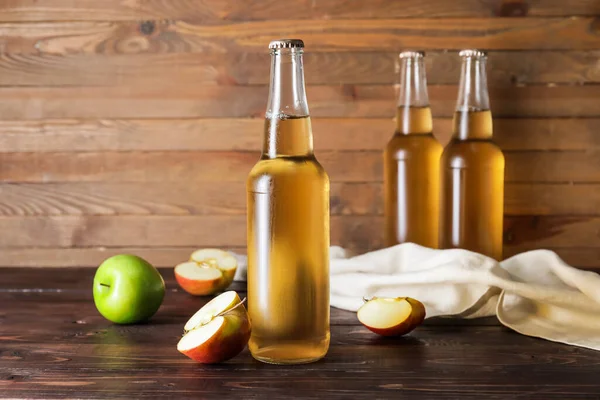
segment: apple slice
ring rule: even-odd
[[[193,295],[208,295],[219,291],[223,280],[223,274],[219,269],[202,265],[193,261],[189,261],[177,265],[175,268],[175,276],[178,283],[185,291]]]
[[[202,265],[207,265],[211,267],[219,269],[223,275],[222,290],[229,286],[233,281],[237,268],[237,259],[230,253],[224,250],[207,248],[209,249],[201,249],[192,253],[190,260]]]
[[[202,249],[194,252],[191,256],[191,260],[180,264],[175,267],[175,276],[178,283],[184,290],[193,295],[209,295],[224,290],[232,283],[237,267],[237,260],[231,253],[217,249]]]
[[[187,322],[184,327],[185,334],[180,340],[177,346],[178,351],[197,362],[209,364],[224,362],[239,354],[245,347],[250,337],[251,329],[250,320],[247,311],[237,293],[233,291],[228,291],[214,298],[192,316]]]
[[[380,298],[374,297],[366,302],[357,312],[357,316],[360,322],[373,332],[385,336],[398,336],[406,334],[410,332],[424,321],[426,314],[425,308],[422,303],[409,297],[387,298]]]

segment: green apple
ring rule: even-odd
[[[120,324],[128,324],[140,322],[148,319],[154,315],[159,308],[163,300],[165,292],[164,280],[156,268],[142,258],[132,255],[116,255],[105,260],[96,271],[93,284],[93,295],[95,304],[99,312],[110,321]]]

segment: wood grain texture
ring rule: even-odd
[[[110,87],[10,87],[0,88],[0,113],[8,120],[71,119],[185,118],[216,117],[263,117],[268,93],[267,86],[198,86],[193,83],[182,87],[171,87],[166,81],[153,86],[135,87],[120,86]],[[578,86],[536,86],[491,88],[492,110],[496,117],[600,117],[600,112],[595,103],[599,90],[595,85]],[[392,87],[384,85],[329,85],[307,87],[307,94],[312,117],[394,117],[396,97]],[[454,113],[457,89],[455,85],[429,86],[430,98],[434,115],[440,117],[450,117]]]
[[[215,151],[261,151],[264,119],[207,118],[203,119],[84,120],[10,121],[0,121],[0,153],[27,152],[153,151],[190,150]],[[519,150],[561,151],[566,150],[600,150],[600,118],[575,119],[571,118],[494,118],[494,140],[504,151]],[[395,123],[391,118],[312,118],[315,148],[321,151],[356,151],[361,150],[382,151],[393,134]],[[435,118],[434,123],[434,135],[444,146],[451,138],[452,122],[450,118]]]
[[[185,19],[208,23],[218,23],[226,21],[242,21],[272,19],[276,20],[299,19],[341,19],[364,18],[442,17],[533,16],[558,16],[595,15],[600,14],[600,7],[595,0],[571,0],[567,8],[561,0],[546,0],[542,2],[528,1],[494,1],[466,0],[451,2],[444,0],[411,0],[399,2],[392,2],[385,0],[373,0],[366,3],[343,0],[313,2],[305,0],[291,2],[284,4],[275,0],[256,2],[240,2],[235,0],[215,1],[191,0],[150,0],[142,1],[104,0],[100,2],[91,0],[79,0],[75,2],[68,0],[4,0],[0,6],[0,22],[99,20]]]
[[[0,186],[0,216],[99,215],[246,215],[246,188],[244,182],[222,182],[218,181],[208,184],[191,184],[187,182],[141,183],[96,182],[92,183],[24,184],[7,184]],[[331,215],[376,215],[382,213],[381,195],[381,185],[345,183],[332,183],[331,188]]]
[[[58,268],[75,268],[79,267],[96,268],[103,261],[112,255],[123,254],[135,254],[147,260],[157,267],[172,267],[188,258],[192,251],[196,250],[199,246],[168,247],[164,246],[146,247],[133,247],[129,246],[111,247],[101,246],[99,247],[73,248],[59,248],[55,247],[41,248],[0,248],[0,267],[16,267],[39,268],[53,267]],[[563,260],[576,267],[600,271],[600,249],[596,247],[555,247],[547,246],[543,248],[556,252]],[[503,257],[508,258],[520,253],[537,249],[534,242],[523,245],[505,245]],[[227,246],[226,249],[242,254],[246,254],[246,247]],[[365,247],[361,248],[359,243],[352,251],[356,254],[361,254],[369,249]],[[0,269],[0,278],[5,272]]]
[[[0,153],[0,181],[40,183],[55,182],[185,182],[191,185],[203,182],[244,182],[253,165],[258,161],[259,154],[255,152],[219,152],[172,151],[168,152],[100,152],[70,153]],[[600,183],[600,151],[569,151],[565,152],[506,152],[506,182],[534,183],[538,182],[557,183]],[[316,154],[328,173],[332,182],[381,182],[383,178],[382,167],[382,155],[380,151],[321,151]]]
[[[46,54],[0,54],[0,86],[114,86],[123,85],[132,86],[155,85],[157,81],[165,81],[175,87],[184,86],[191,83],[206,85],[268,85],[270,58],[267,52],[259,53],[237,52],[217,53],[205,53],[107,54],[60,55]],[[491,86],[537,84],[583,84],[600,83],[600,69],[597,64],[600,51],[497,51],[490,54],[488,65],[488,81]],[[397,52],[337,52],[307,53],[304,59],[306,82],[310,85],[339,84],[396,84],[398,80],[399,61]],[[447,52],[429,51],[425,60],[429,84],[454,84],[459,80],[461,59],[456,52]]]
[[[442,397],[451,399],[525,397],[536,399],[587,399],[596,397],[599,390],[596,354],[590,350],[572,347],[519,335],[481,319],[467,323],[455,320],[439,325],[429,322],[406,337],[391,339],[377,337],[359,324],[355,314],[331,308],[331,347],[325,359],[309,366],[269,366],[253,361],[247,350],[227,363],[209,366],[195,364],[177,352],[175,346],[181,334],[184,321],[210,299],[189,296],[178,289],[169,270],[163,270],[167,283],[167,295],[158,313],[147,324],[118,326],[105,321],[95,309],[90,289],[93,270],[75,269],[68,274],[56,269],[32,269],[25,275],[22,270],[0,270],[0,302],[6,305],[0,313],[3,322],[0,334],[0,386],[5,396],[13,398],[98,398],[167,397],[190,398],[223,396],[241,398],[259,395],[271,398],[316,398],[315,394],[327,392],[329,398],[351,398],[361,399],[384,398],[432,399]],[[244,287],[236,284],[235,289],[243,294]]]
[[[364,51],[389,51],[395,49],[411,48],[456,50],[472,47],[496,50],[597,50],[600,46],[599,25],[594,17],[571,18],[516,18],[380,19],[363,19],[345,20],[323,19],[305,20],[301,19],[258,21],[217,25],[207,25],[190,21],[172,20],[129,22],[99,21],[24,23],[0,23],[0,34],[4,39],[3,52],[17,54],[53,54],[57,55],[90,54],[125,54],[156,53],[250,51],[264,53],[270,40],[274,37],[302,37],[311,52]]]
[[[6,0],[0,3],[0,226],[1,265],[95,265],[107,251],[137,250],[167,265],[192,247],[209,244],[244,249],[244,182],[260,148],[269,73],[268,41],[279,36],[300,36],[306,43],[305,67],[317,155],[332,178],[331,201],[335,242],[360,252],[380,247],[382,204],[381,152],[394,130],[398,52],[409,47],[427,50],[426,62],[436,137],[445,145],[450,138],[460,65],[456,50],[475,47],[490,50],[488,69],[495,139],[506,154],[506,256],[541,246],[556,249],[569,262],[583,267],[600,266],[597,219],[600,214],[600,67],[600,3],[594,0],[558,1],[503,0],[307,1],[104,0]]]
[[[218,151],[243,150],[260,151],[262,144],[263,119],[248,119],[208,118],[204,119],[89,120],[5,121],[0,121],[0,152],[65,152],[191,150]],[[494,118],[494,140],[504,151],[523,150],[561,151],[566,150],[600,150],[600,118],[571,119],[549,118],[544,119],[528,118],[511,119]],[[335,150],[339,151],[358,150],[382,151],[393,133],[395,125],[392,118],[312,118],[315,147],[320,151]],[[452,121],[448,118],[435,118],[434,123],[434,135],[444,146],[450,140]]]
[[[515,246],[523,247],[528,245],[532,249],[550,247],[589,247],[596,248],[600,247],[600,218],[594,217],[571,217],[555,216],[551,217],[529,216],[522,216],[518,217],[511,217],[505,218],[504,235],[504,241],[508,247]]]
[[[69,153],[8,153],[0,154],[0,180],[7,182],[98,182],[102,181],[125,182],[185,182],[191,185],[200,182],[244,182],[253,165],[258,161],[260,154],[255,152],[209,152],[179,151],[177,152],[126,152],[78,153],[74,155]],[[362,181],[369,180],[376,176],[381,168],[381,154],[359,152],[353,153],[327,152],[320,155],[320,159],[327,169],[333,181]]]
[[[244,247],[246,238],[245,216],[133,216],[61,216],[39,217],[0,217],[0,230],[14,234],[0,236],[0,247],[37,247],[41,248],[72,247],[121,247],[172,247],[176,246],[197,247],[219,246],[228,247]],[[505,218],[505,241],[508,246],[527,246],[531,249],[540,248],[581,247],[594,248],[600,246],[600,218],[581,216],[566,217],[560,216],[516,216]],[[383,217],[350,215],[352,216],[332,216],[331,221],[331,245],[341,245],[352,250],[377,249],[382,247]]]
[[[29,184],[20,183],[0,185],[0,216],[19,216],[130,215],[246,215],[246,190],[244,182],[216,182],[207,184],[182,182],[164,182],[159,185],[153,182],[142,183],[130,182],[84,182]],[[552,184],[508,183],[505,189],[505,215],[556,215],[587,216],[597,214],[600,201],[600,184]],[[383,214],[383,184],[378,182],[347,183],[335,182],[331,184],[331,215],[370,215],[375,216]]]
[[[596,272],[600,273],[600,248],[596,247],[588,248],[574,246],[576,247],[544,247],[544,248],[555,252],[565,261],[571,265],[579,268],[583,268],[596,271]],[[507,258],[524,252],[539,249],[529,244],[527,245],[505,245],[504,252],[504,257]]]
[[[0,249],[0,267],[57,267],[61,268],[82,267],[97,267],[106,259],[113,255],[124,254],[134,254],[145,259],[157,267],[173,267],[189,258],[190,254],[198,248],[195,246],[181,247],[156,247],[152,248],[142,247],[118,247],[114,248],[104,247],[82,248],[10,248]],[[242,253],[246,252],[245,248],[227,248],[230,250]],[[4,274],[4,270],[0,270],[0,275]]]

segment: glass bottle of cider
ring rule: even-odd
[[[329,181],[328,176],[313,154],[313,140],[304,84],[302,55],[304,45],[301,40],[278,40],[270,43],[271,55],[271,68],[270,91],[266,115],[262,156],[249,175],[247,184],[248,290],[248,308],[252,323],[252,331],[249,348],[254,358],[263,362],[279,364],[295,364],[313,362],[325,356],[329,346],[329,246],[330,242],[329,207]]]
[[[453,136],[443,153],[441,163],[442,177],[440,235],[440,248],[461,248],[477,252],[498,260],[502,260],[503,220],[504,179],[505,160],[502,151],[492,140],[492,117],[490,109],[485,67],[486,63],[486,53],[475,50],[464,50],[460,54],[463,59],[457,105],[453,121]]]
[[[401,64],[401,80],[396,119],[396,131],[384,151],[384,201],[385,223],[385,245],[390,246],[400,243],[409,242],[432,248],[438,248],[439,227],[439,196],[440,174],[439,163],[443,148],[432,135],[432,116],[428,98],[426,78],[422,52],[407,51],[400,54]]]

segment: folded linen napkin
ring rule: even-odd
[[[563,262],[553,251],[537,250],[520,254],[499,263],[488,257],[462,249],[436,250],[410,243],[406,243],[354,257],[347,258],[344,250],[335,246],[331,248],[331,306],[355,312],[363,303],[363,297],[391,297],[406,296],[418,299],[426,306],[427,317],[444,316],[472,318],[496,315],[502,324],[522,334],[568,344],[600,350],[600,276],[595,273],[576,269]],[[246,268],[246,257],[237,255],[239,264],[236,280],[245,280]]]

